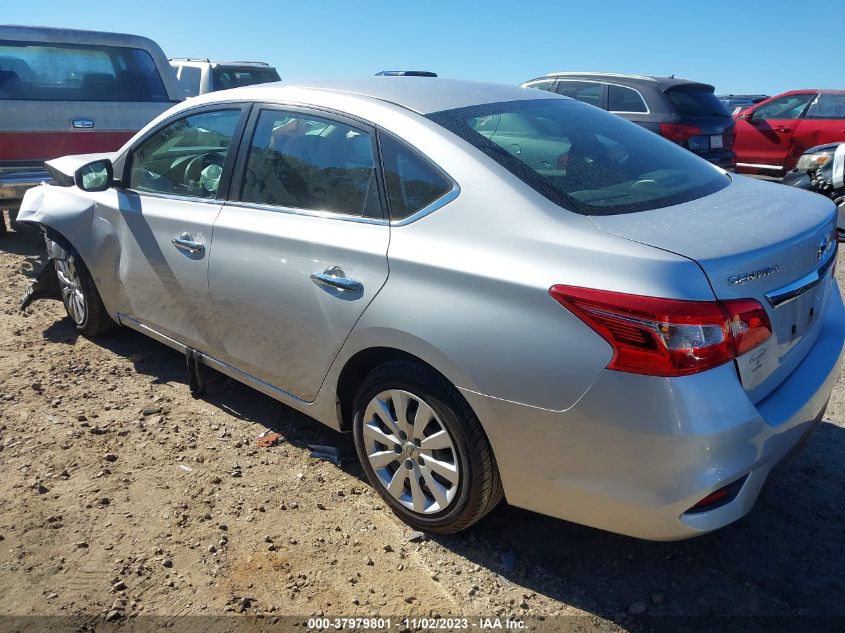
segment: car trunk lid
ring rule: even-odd
[[[606,232],[688,257],[699,264],[707,276],[717,299],[753,298],[760,302],[770,318],[773,332],[769,340],[736,360],[741,382],[754,402],[761,400],[795,369],[816,340],[833,281],[830,273],[836,254],[833,205],[823,198],[796,189],[736,176],[730,186],[709,196],[679,205],[637,213],[591,217],[593,223]]]

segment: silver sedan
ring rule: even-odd
[[[18,219],[42,227],[51,261],[25,299],[59,296],[79,332],[92,337],[121,324],[187,354],[191,389],[203,390],[201,366],[213,367],[334,428],[352,432],[367,477],[397,515],[416,529],[447,534],[481,520],[500,500],[541,513],[641,538],[678,540],[720,528],[748,513],[770,473],[820,422],[837,376],[845,339],[845,309],[832,273],[836,258],[834,206],[820,196],[727,173],[658,136],[589,105],[537,90],[430,78],[375,77],[359,81],[302,87],[271,84],[206,95],[170,109],[112,155],[67,157],[48,163],[57,183],[28,191]]]

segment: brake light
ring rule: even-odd
[[[551,296],[610,343],[614,350],[614,356],[607,368],[632,373],[662,376],[679,376],[697,373],[728,362],[761,344],[771,335],[771,325],[764,307],[754,299],[718,301],[685,301],[635,295],[555,284],[549,291]]]
[[[687,141],[693,136],[701,134],[700,128],[688,124],[666,123],[659,123],[660,134],[666,138],[677,143],[683,143]]]

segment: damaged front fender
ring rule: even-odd
[[[30,189],[24,195],[17,217],[18,222],[42,228],[54,243],[60,244],[67,251],[71,246],[86,260],[90,254],[92,241],[92,226],[96,203],[75,187],[62,187],[44,184]]]

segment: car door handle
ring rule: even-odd
[[[336,266],[331,266],[321,273],[314,272],[310,276],[311,280],[317,285],[333,287],[346,291],[355,292],[361,292],[363,289],[363,284],[357,280],[346,278],[343,270]]]
[[[175,247],[180,250],[192,254],[199,254],[204,252],[204,244],[185,238],[175,238],[171,241]]]

